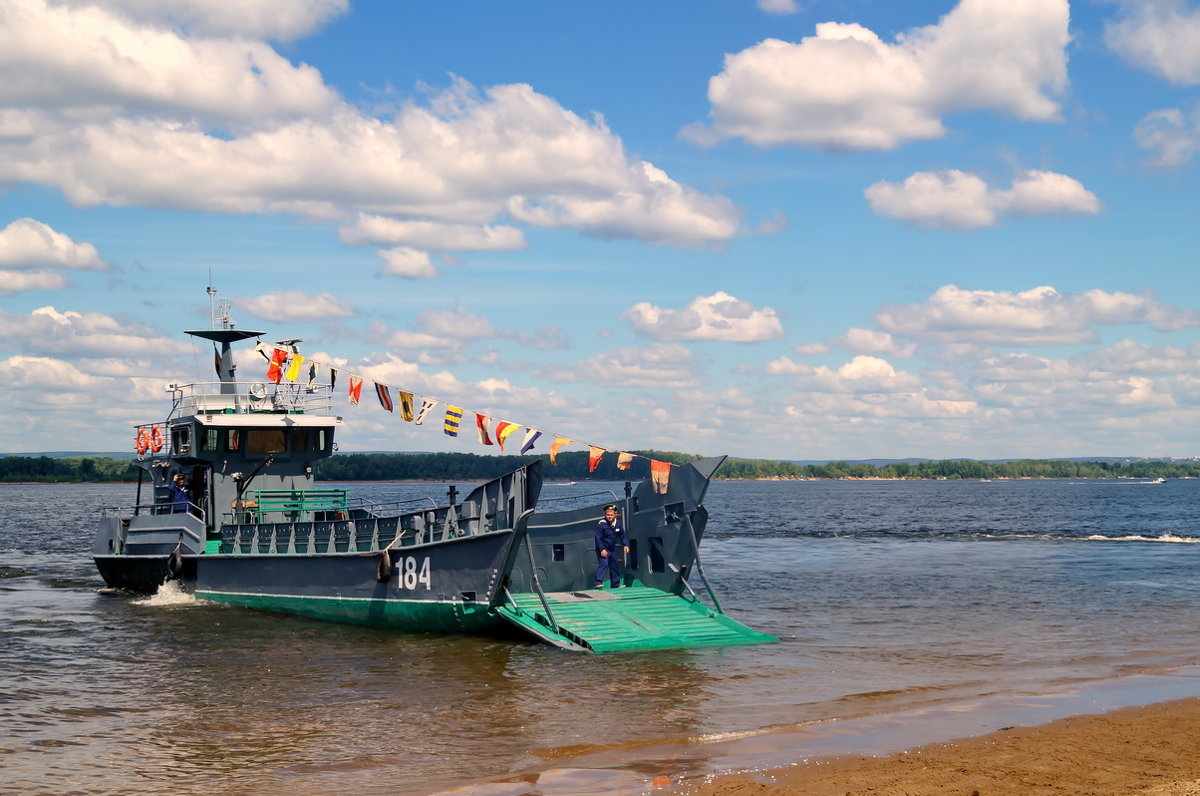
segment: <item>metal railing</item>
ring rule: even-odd
[[[443,512],[430,512],[398,517],[378,517],[336,520],[268,523],[230,523],[222,526],[220,552],[224,554],[318,554],[340,552],[365,552],[449,540],[459,536],[453,523],[447,523]]]
[[[177,503],[169,501],[154,503],[143,503],[124,506],[109,506],[99,507],[100,517],[115,515],[122,517],[155,516],[187,513],[204,521],[206,513],[202,507],[194,503],[189,502],[185,508],[176,508]]]
[[[282,382],[278,384],[267,382],[201,382],[182,385],[170,385],[174,398],[172,416],[194,414],[246,414],[260,412],[280,412],[325,415],[333,415],[333,387],[326,383],[309,386],[302,383]],[[232,392],[222,392],[232,387]]]
[[[538,505],[554,503],[564,503],[571,500],[569,505],[556,505],[552,507],[552,511],[560,511],[569,510],[579,506],[575,505],[582,503],[587,499],[602,495],[607,495],[613,504],[622,502],[612,490],[602,490],[593,492],[547,497],[544,492],[538,497]]]
[[[348,507],[353,511],[360,511],[373,516],[391,516],[401,513],[401,509],[411,504],[420,503],[428,503],[430,508],[435,510],[439,508],[437,502],[431,497],[427,496],[423,497],[383,502],[377,502],[357,496],[348,500]]]
[[[434,511],[440,509],[432,497],[425,497],[383,502],[372,501],[359,496],[351,498],[344,489],[298,489],[294,490],[252,490],[246,493],[239,505],[223,515],[230,524],[244,524],[271,522],[327,521],[353,519],[388,518],[413,513],[412,504],[425,503]]]

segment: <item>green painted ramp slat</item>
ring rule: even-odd
[[[631,586],[622,589],[551,593],[545,597],[560,631],[557,635],[551,627],[538,594],[524,593],[511,595],[513,603],[496,608],[500,616],[549,643],[568,649],[608,652],[661,649],[701,646],[766,643],[779,639],[752,629],[694,600],[642,586]]]

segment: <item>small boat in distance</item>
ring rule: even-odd
[[[108,586],[149,594],[171,579],[198,599],[318,619],[402,630],[524,635],[570,650],[598,652],[777,641],[725,616],[705,577],[697,549],[708,519],[702,499],[724,456],[674,467],[665,492],[646,480],[635,487],[627,481],[623,498],[608,491],[591,503],[557,511],[538,507],[543,478],[540,458],[478,486],[461,499],[451,486],[444,504],[433,497],[381,504],[315,483],[314,465],[333,454],[335,434],[344,421],[333,410],[333,384],[290,382],[238,382],[231,345],[261,337],[261,332],[236,329],[225,312],[221,328],[185,332],[217,346],[217,383],[170,384],[171,406],[165,417],[134,428],[139,476],[133,505],[102,509],[92,556]],[[594,530],[607,502],[619,505],[630,541],[622,590],[594,589]],[[694,573],[704,583],[711,606],[700,600],[688,581]],[[191,482],[186,498],[170,487],[180,473]],[[298,357],[297,340],[275,344]]]

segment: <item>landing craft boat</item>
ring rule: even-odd
[[[134,428],[139,478],[134,506],[103,509],[94,546],[95,563],[108,586],[149,594],[171,579],[198,599],[319,619],[403,630],[524,634],[568,650],[597,652],[776,641],[724,615],[704,575],[697,550],[708,519],[702,502],[710,480],[724,456],[676,467],[662,495],[647,481],[594,504],[557,511],[538,508],[543,469],[539,459],[475,488],[460,500],[451,486],[445,506],[432,499],[382,504],[352,498],[345,489],[317,486],[313,465],[335,452],[334,437],[343,420],[333,412],[333,384],[238,382],[231,347],[265,333],[236,329],[226,316],[221,328],[185,332],[219,346],[216,383],[170,384],[171,408],[166,417]],[[622,590],[590,589],[595,565],[593,533],[605,503],[619,503],[630,542]],[[172,478],[181,472],[192,482],[187,502],[171,493]],[[704,584],[712,607],[700,600],[688,582],[694,572]]]

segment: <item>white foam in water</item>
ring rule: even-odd
[[[1187,544],[1200,542],[1200,537],[1187,537],[1170,534],[1164,534],[1160,536],[1126,535],[1127,536],[1114,537],[1099,535],[1089,535],[1085,540],[1102,541],[1125,541],[1178,543]]]
[[[157,607],[167,606],[188,605],[196,604],[197,601],[194,596],[183,591],[178,581],[168,581],[160,586],[155,594],[133,602],[138,605]]]

